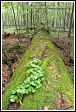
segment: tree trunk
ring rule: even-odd
[[[45,12],[46,16],[45,21],[47,22],[45,22],[47,29],[48,27],[48,21],[47,14],[47,10],[46,1],[45,3]]]
[[[17,29],[17,25],[16,20],[14,8],[12,3],[11,1],[11,5],[13,12],[15,24],[16,29]],[[18,29],[17,32],[18,34]]]
[[[64,21],[64,32],[65,32],[66,20],[66,10],[65,8],[65,12]]]
[[[31,4],[30,8],[31,6],[30,18],[31,22],[30,27],[31,25],[31,31],[32,29],[32,2]]]
[[[20,30],[20,24],[19,17],[20,19],[19,14],[19,3],[18,1],[17,8],[17,20],[18,18],[17,22],[18,20],[18,26]],[[19,33],[20,35],[20,31],[19,29]]]
[[[66,67],[65,66],[63,61],[57,51],[54,45],[50,40],[50,36],[45,32],[42,30],[36,34],[31,43],[28,50],[24,55],[19,66],[16,69],[13,75],[8,87],[5,92],[3,96],[2,103],[2,109],[4,110],[8,109],[8,108],[10,104],[9,98],[11,94],[11,92],[14,88],[23,83],[23,81],[29,76],[26,73],[26,63],[27,63],[34,58],[38,58],[38,59],[42,60],[42,62],[41,66],[43,69],[45,73],[45,76],[46,80],[44,81],[42,86],[36,93],[28,95],[24,95],[22,103],[19,108],[19,110],[45,110],[43,109],[47,106],[49,110],[64,110],[66,108],[73,109],[74,97],[74,92],[73,83],[71,79],[70,75]]]
[[[27,4],[27,33],[28,31],[28,21],[29,23],[28,18],[28,1]]]
[[[69,28],[68,39],[71,35],[71,31],[72,25],[73,16],[74,8],[74,3],[73,1],[72,11],[70,21],[70,26]]]
[[[26,19],[25,14],[25,7],[23,6],[25,6],[24,2],[22,2],[22,6],[23,16],[23,20],[24,26],[26,26],[26,22],[25,17]]]

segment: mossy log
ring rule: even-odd
[[[26,73],[26,63],[30,60],[34,58],[38,58],[38,59],[42,60],[42,65],[41,65],[45,72],[46,81],[44,81],[43,85],[36,93],[27,95],[24,96],[22,103],[19,108],[18,110],[42,110],[46,107],[50,110],[58,110],[62,109],[62,110],[66,109],[73,110],[74,108],[74,86],[72,80],[68,71],[62,59],[58,53],[54,45],[50,40],[50,38],[48,34],[45,31],[41,30],[36,34],[32,40],[31,44],[21,60],[21,62],[17,68],[16,69],[8,86],[3,96],[2,101],[2,110],[8,110],[9,104],[10,106],[10,102],[9,98],[14,87],[15,87],[23,83],[24,79],[26,79],[28,77]]]

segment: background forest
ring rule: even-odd
[[[13,30],[18,33],[18,32],[21,33],[25,31],[26,30],[30,31],[28,30],[32,29],[31,30],[39,29],[43,26],[44,26],[49,29],[51,30],[51,34],[53,34],[54,32],[52,31],[55,31],[55,36],[56,35],[57,35],[59,31],[60,35],[62,31],[64,34],[65,30],[66,32],[70,30],[71,29],[72,29],[69,33],[72,31],[73,33],[74,27],[74,19],[73,12],[74,6],[73,2],[5,2],[3,3],[2,4],[2,21],[3,31],[6,31],[5,28],[7,29],[7,28],[11,29],[9,31],[13,32]],[[68,34],[68,37],[70,37],[70,34]]]

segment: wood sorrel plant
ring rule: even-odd
[[[26,70],[27,74],[31,77],[26,77],[28,78],[24,80],[23,84],[18,86],[13,90],[12,89],[12,93],[10,97],[10,102],[17,102],[17,103],[21,101],[24,94],[36,93],[34,92],[38,91],[36,90],[42,86],[42,82],[45,81],[44,75],[44,71],[41,67],[40,64],[41,66],[42,61],[38,59],[34,58],[34,59],[30,61],[26,64],[27,68],[27,72]]]

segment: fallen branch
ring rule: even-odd
[[[56,43],[57,42],[52,41],[54,44],[56,46],[62,50],[65,50],[63,47]]]

